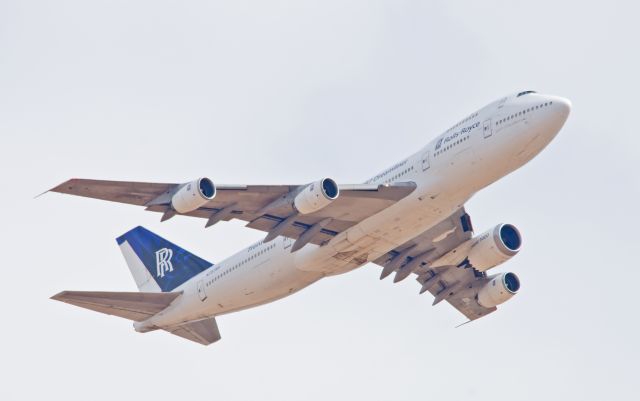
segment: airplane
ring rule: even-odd
[[[178,215],[206,219],[205,228],[230,219],[245,220],[247,227],[266,232],[264,239],[215,264],[194,255],[142,227],[136,227],[116,239],[140,292],[111,292],[65,291],[54,295],[52,299],[131,320],[137,333],[161,330],[207,346],[221,338],[215,317],[271,302],[290,295],[326,277],[345,273],[371,262],[382,267],[381,280],[393,274],[393,283],[414,275],[419,285],[419,293],[432,293],[434,305],[446,301],[471,321],[491,313],[517,293],[520,287],[520,279],[512,272],[494,273],[493,268],[509,260],[521,250],[522,240],[519,230],[513,224],[499,224],[476,236],[464,205],[475,193],[527,163],[551,142],[566,122],[571,109],[570,100],[527,90],[504,97],[470,114],[413,154],[360,184],[338,184],[330,177],[302,185],[217,185],[207,177],[180,184],[71,179],[49,191],[141,206],[162,214],[161,222]]]

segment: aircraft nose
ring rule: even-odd
[[[547,123],[548,127],[551,131],[555,131],[554,134],[555,135],[565,123],[571,111],[572,105],[570,100],[562,97],[554,96],[548,96],[549,104],[549,108],[547,116]]]
[[[549,140],[556,136],[567,120],[572,108],[571,101],[565,98],[557,96],[545,96],[545,107],[546,111],[544,114],[539,126],[540,130],[539,133],[542,133],[542,137],[546,138]]]
[[[554,99],[554,104],[556,105],[557,113],[566,121],[570,113],[572,106],[572,104],[570,100],[565,98],[558,97]]]

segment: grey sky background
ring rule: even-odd
[[[218,399],[223,400],[278,399],[457,400],[634,399],[640,354],[637,295],[640,274],[636,255],[640,193],[637,126],[640,60],[638,53],[637,5],[630,1],[232,1],[0,1],[0,178],[3,183],[1,232],[2,270],[0,357],[0,399]],[[433,307],[414,281],[378,281],[379,268],[371,264],[343,276],[326,279],[283,301],[219,318],[223,341],[207,348],[164,333],[135,334],[130,322],[50,301],[48,297],[64,289],[134,291],[135,285],[113,238],[140,224],[215,263],[263,236],[235,221],[204,230],[202,221],[179,217],[160,225],[158,216],[134,207],[52,194],[33,200],[33,196],[71,177],[181,182],[205,175],[220,183],[304,183],[327,175],[343,183],[361,182],[414,151],[472,111],[508,93],[527,88],[571,98],[574,110],[560,136],[530,164],[476,195],[467,205],[478,233],[502,221],[516,224],[524,235],[524,251],[496,271],[515,271],[522,280],[522,292],[491,316],[454,330],[465,319],[446,303]]]

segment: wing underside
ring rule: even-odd
[[[488,281],[486,275],[472,268],[463,266],[444,266],[436,268],[431,267],[431,263],[473,237],[473,230],[470,219],[463,207],[435,226],[376,260],[375,263],[383,267],[383,273],[381,277],[395,273],[394,282],[398,282],[414,274],[420,286],[420,293],[429,292],[434,296],[433,305],[445,300],[472,321],[496,310],[496,308],[486,308],[479,305],[476,299],[476,295],[480,287]]]
[[[269,233],[274,232],[295,239],[312,230],[313,236],[303,239],[307,242],[322,245],[339,233],[401,200],[416,189],[415,183],[408,182],[381,185],[367,184],[341,185],[339,197],[326,207],[314,213],[304,215],[300,214],[290,217],[296,213],[290,202],[278,202],[299,191],[302,185],[217,185],[215,197],[197,209],[182,215],[206,219],[208,226],[220,221],[235,219],[246,221],[249,227]],[[173,183],[156,183],[71,179],[50,190],[56,192],[147,207],[148,211],[163,213],[163,220],[176,214],[170,205],[171,195],[182,185]]]

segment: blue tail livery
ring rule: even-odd
[[[116,240],[122,251],[140,291],[163,292],[171,291],[193,277],[212,266],[213,264],[195,255],[142,227],[138,226],[119,237]]]

